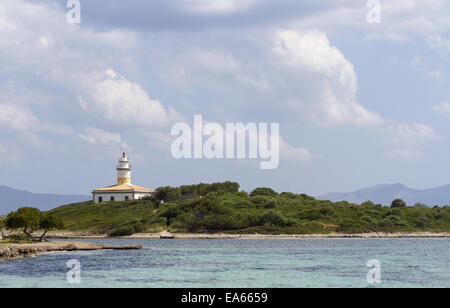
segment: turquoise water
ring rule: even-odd
[[[153,239],[131,240],[104,239],[88,241],[115,245],[130,244],[139,244],[143,246],[143,250],[115,251],[64,252],[47,254],[34,258],[0,262],[0,287],[402,287],[450,287],[450,238],[417,239],[241,239],[197,240],[192,239],[158,240]],[[369,259],[378,259],[381,264],[381,284],[368,284],[366,276],[369,269],[365,265]],[[81,265],[81,284],[69,284],[65,278],[69,269],[65,264],[72,259],[78,259]]]

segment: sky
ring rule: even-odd
[[[122,151],[126,151],[133,164],[133,183],[151,188],[230,180],[239,182],[246,191],[265,185],[281,191],[319,195],[324,193],[351,191],[368,186],[387,183],[400,183],[421,189],[450,184],[450,86],[450,2],[442,0],[380,0],[379,22],[369,22],[375,1],[219,0],[134,0],[80,1],[80,23],[68,23],[68,0],[1,0],[0,9],[0,184],[30,191],[70,194],[88,194],[95,188],[115,184],[115,166]],[[202,115],[204,121],[220,123],[280,123],[280,163],[277,169],[261,170],[256,159],[175,159],[171,153],[171,127],[178,122],[193,123],[194,115]]]

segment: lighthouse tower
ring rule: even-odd
[[[131,184],[131,168],[130,161],[127,156],[125,152],[123,152],[122,156],[119,160],[119,164],[117,166],[117,185],[130,184]]]

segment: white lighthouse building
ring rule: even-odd
[[[151,189],[134,185],[131,184],[131,168],[130,161],[124,152],[122,156],[119,160],[119,164],[117,166],[117,184],[112,186],[96,189],[92,193],[94,202],[99,203],[109,201],[124,201],[140,199],[147,196],[151,196],[154,191]]]

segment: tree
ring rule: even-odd
[[[39,229],[41,217],[42,215],[39,209],[35,208],[27,207],[22,207],[17,212],[13,212],[8,215],[5,222],[7,228],[12,229],[22,229],[23,233],[28,236],[27,237],[32,239],[34,237],[30,234]]]
[[[40,236],[39,241],[43,240],[47,232],[52,230],[55,229],[63,229],[64,227],[63,223],[60,217],[56,216],[44,216],[41,218],[40,225],[40,229],[44,231],[44,233]]]
[[[391,204],[391,208],[406,207],[406,203],[401,199],[396,199],[394,200],[393,200]]]
[[[366,201],[362,203],[361,202],[361,206],[375,207],[373,206],[375,206],[374,202],[373,202],[369,200],[367,201]]]
[[[250,193],[250,196],[259,196],[257,195],[264,196],[277,196],[278,194],[277,192],[270,188],[264,187],[260,187],[255,189]]]
[[[1,218],[0,219],[0,231],[1,235],[0,239],[3,239],[5,236],[4,232],[4,228],[6,228],[5,224],[5,220]]]
[[[168,202],[177,200],[181,197],[181,193],[179,188],[172,187],[168,186],[164,187],[161,187],[157,188],[155,192],[152,197],[154,198],[152,199]]]
[[[28,207],[24,207],[15,212],[10,213],[5,220],[5,226],[9,229],[22,229],[22,231],[29,239],[34,240],[42,241],[44,238],[47,232],[53,229],[58,228],[63,229],[63,224],[60,218],[55,216],[44,216],[39,209],[35,208]],[[36,238],[33,237],[32,233],[39,230],[43,230],[44,232],[40,237]]]

